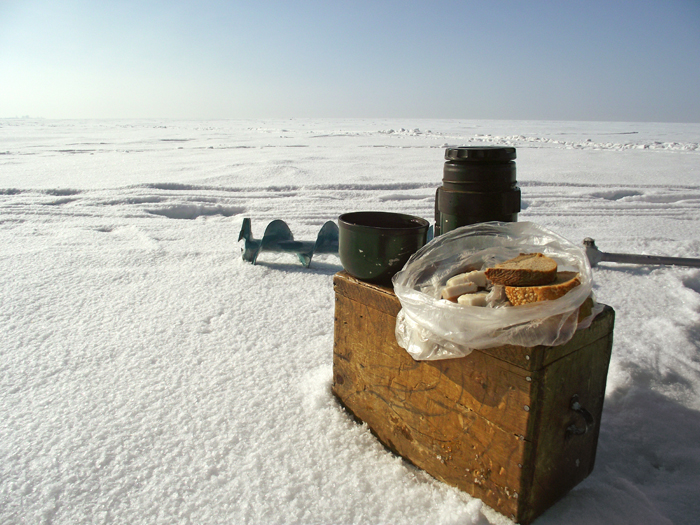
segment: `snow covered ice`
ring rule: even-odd
[[[237,240],[243,217],[250,217],[257,238],[272,219],[285,219],[297,239],[314,239],[323,223],[345,212],[364,210],[396,211],[433,219],[435,189],[440,186],[445,145],[515,145],[523,211],[519,219],[536,222],[577,243],[591,236],[602,251],[700,258],[700,124],[387,120],[171,121],[0,120],[0,523],[280,523],[505,524],[511,521],[464,493],[436,481],[385,450],[364,425],[356,424],[331,396],[333,327],[333,274],[342,268],[336,255],[317,255],[307,270],[291,255],[262,252],[255,267],[242,261]],[[589,477],[539,519],[536,524],[692,524],[700,513],[700,269],[600,264],[593,272],[596,298],[617,310],[614,343],[595,469]]]

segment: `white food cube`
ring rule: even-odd
[[[457,301],[460,305],[469,306],[486,306],[488,293],[486,292],[481,292],[477,293],[472,293],[464,294],[459,297]]]
[[[477,270],[457,275],[449,279],[445,285],[450,286],[461,284],[467,282],[471,282],[475,283],[478,287],[485,288],[487,283],[487,280],[485,275],[485,271],[479,271]]]
[[[469,294],[477,291],[478,287],[476,283],[470,281],[459,284],[450,286],[446,286],[442,291],[442,298],[455,302],[459,296],[465,294]]]

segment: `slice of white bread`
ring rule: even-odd
[[[511,304],[515,306],[527,304],[536,302],[556,299],[566,294],[566,293],[580,284],[579,274],[576,272],[559,272],[554,282],[548,285],[536,286],[505,286],[505,292]]]
[[[507,286],[537,286],[550,284],[556,279],[557,273],[557,262],[541,253],[532,253],[530,254],[520,254],[519,256],[499,264],[492,268],[486,270],[485,275],[492,283]]]

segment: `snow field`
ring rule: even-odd
[[[435,191],[441,180],[444,145],[506,143],[518,147],[518,178],[524,200],[520,220],[537,222],[576,242],[592,236],[602,251],[700,258],[700,126],[663,124],[367,120],[361,121],[300,120],[282,122],[58,121],[0,121],[0,464],[0,523],[437,523],[506,524],[510,521],[464,493],[438,482],[387,452],[369,432],[341,409],[331,395],[333,323],[332,275],[342,268],[336,255],[317,255],[307,270],[291,255],[262,252],[255,267],[242,261],[237,239],[243,217],[250,217],[258,239],[271,219],[285,219],[298,240],[314,239],[323,223],[351,210],[400,211],[432,220]],[[691,268],[602,264],[593,271],[597,299],[616,308],[614,344],[595,470],[591,476],[539,519],[537,524],[693,523],[700,510],[696,495],[700,487],[700,270]]]

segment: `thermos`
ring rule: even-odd
[[[521,194],[516,182],[516,150],[512,147],[486,146],[470,147],[452,147],[446,149],[442,185],[437,189],[435,204],[435,236],[443,234],[461,226],[487,221],[516,222],[520,210]]]

